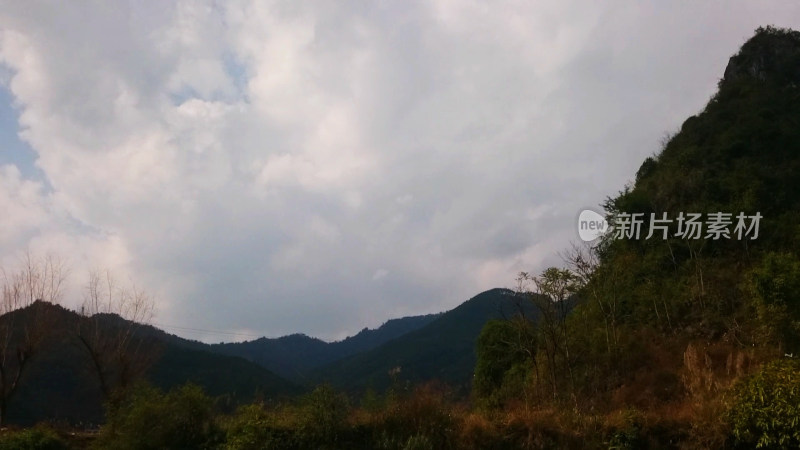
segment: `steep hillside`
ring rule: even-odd
[[[800,195],[800,32],[762,27],[730,60],[717,90],[701,113],[688,118],[660,152],[644,161],[631,184],[604,204],[614,230],[585,255],[583,302],[568,319],[570,333],[566,338],[570,351],[556,356],[551,363],[570,367],[571,382],[539,386],[544,395],[583,399],[596,408],[617,404],[646,408],[700,392],[692,377],[704,376],[704,395],[717,400],[733,381],[764,361],[800,352]],[[634,215],[642,219],[640,233],[630,233]],[[689,218],[696,213],[698,229],[689,228]]]
[[[601,248],[602,270],[625,270],[630,289],[626,294],[627,317],[665,330],[704,333],[711,338],[743,330],[732,325],[750,322],[752,292],[743,283],[769,252],[798,254],[800,250],[800,114],[800,33],[772,28],[761,29],[731,58],[717,92],[702,112],[687,119],[659,154],[645,161],[637,173],[635,183],[606,204],[611,220],[615,221],[624,214],[644,213],[643,233],[639,239],[608,239]],[[676,237],[679,214],[700,213],[704,224],[718,211],[729,215],[729,236],[716,239],[709,236],[705,227],[698,238]],[[645,239],[651,213],[670,217],[670,239]],[[757,238],[753,239],[755,230],[740,238],[735,229],[740,212],[749,218],[760,214]],[[744,224],[749,228],[753,221],[748,219]]]

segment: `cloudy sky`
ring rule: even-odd
[[[512,286],[517,271],[535,271],[559,262],[558,252],[577,239],[574,222],[581,207],[595,206],[629,182],[643,158],[659,150],[661,138],[704,107],[731,56],[759,25],[800,26],[797,0],[680,2],[463,1],[459,0],[331,2],[282,1],[166,2],[49,2],[0,0],[0,260],[8,267],[23,251],[54,252],[70,259],[72,288],[64,303],[76,306],[88,268],[105,268],[150,290],[158,299],[154,322],[177,334],[210,342],[299,332],[334,340],[394,317],[447,310],[487,288]]]

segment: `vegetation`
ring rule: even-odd
[[[643,212],[642,236],[622,239],[606,234],[597,245],[573,249],[565,256],[566,268],[549,268],[537,277],[522,273],[521,280],[533,282],[520,290],[540,312],[540,321],[529,325],[536,330],[524,345],[509,339],[519,324],[488,324],[480,342],[474,394],[483,399],[502,389],[507,377],[524,380],[528,389],[544,395],[518,396],[528,409],[553,408],[603,412],[607,417],[635,407],[665,423],[668,429],[684,432],[683,445],[719,448],[736,444],[774,448],[795,448],[800,421],[796,398],[800,388],[797,358],[800,348],[800,232],[800,205],[795,193],[800,191],[800,49],[800,32],[761,27],[732,59],[717,92],[703,112],[687,120],[679,132],[667,140],[662,151],[642,163],[634,183],[604,203],[610,222],[620,228],[626,216]],[[731,235],[729,239],[715,239],[705,231],[695,238],[680,233],[676,220],[668,225],[666,237],[646,238],[652,219],[691,213],[707,215],[718,212],[732,212]],[[639,448],[647,420],[629,418],[608,443],[613,448]],[[762,216],[758,238],[741,238],[735,233],[735,215]],[[771,359],[765,368],[735,390],[736,381]],[[494,350],[499,344],[507,348],[500,358]],[[518,374],[520,366],[528,369],[528,377]],[[566,302],[574,292],[575,308]]]
[[[531,318],[536,314],[531,304],[524,302],[509,289],[492,289],[474,297],[426,325],[370,350],[334,362],[315,371],[310,379],[316,383],[329,382],[351,394],[359,394],[370,388],[382,391],[388,389],[396,380],[413,384],[435,379],[446,383],[464,395],[468,395],[476,362],[475,350],[476,340],[487,320],[508,318],[521,311]]]
[[[768,364],[755,374],[742,382],[735,390],[736,402],[729,414],[734,436],[738,444],[748,448],[800,448],[800,364],[796,361],[778,360]]]
[[[111,408],[107,424],[102,430],[96,442],[97,448],[136,449],[204,449],[215,448],[222,439],[222,431],[218,428],[213,412],[213,401],[196,385],[186,385],[165,394],[151,387],[140,385],[121,404]]]
[[[302,382],[314,371],[341,359],[377,348],[383,344],[419,329],[439,318],[441,314],[430,314],[421,316],[405,317],[388,321],[378,328],[373,330],[365,328],[355,335],[337,342],[327,342],[301,334],[295,334],[278,338],[261,338],[251,341],[235,343],[224,343],[212,345],[211,349],[215,352],[244,358],[255,362],[278,375],[295,382]]]
[[[71,447],[54,431],[45,427],[40,426],[34,428],[18,431],[7,432],[0,435],[0,450],[67,450]]]

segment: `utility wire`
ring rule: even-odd
[[[174,329],[182,331],[186,331],[202,333],[207,333],[221,335],[223,335],[253,337],[257,338],[264,337],[263,335],[259,335],[248,333],[235,332],[231,332],[216,330],[212,330],[189,327],[157,323],[151,322],[151,325],[156,326],[162,328],[167,328]]]

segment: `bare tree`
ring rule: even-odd
[[[0,299],[0,424],[4,423],[7,417],[8,403],[20,386],[20,382],[33,357],[39,352],[43,343],[52,329],[52,309],[43,303],[60,304],[68,271],[63,260],[54,255],[35,257],[29,252],[22,257],[18,268],[10,271],[2,269],[2,299]]]
[[[116,393],[123,390],[146,370],[154,360],[153,351],[146,344],[146,337],[141,335],[141,324],[147,324],[153,317],[154,300],[151,295],[134,284],[122,285],[108,272],[92,271],[89,275],[84,302],[81,308],[82,317],[77,332],[78,338],[83,348],[87,351],[91,364],[91,369],[96,376],[102,393],[106,401],[113,401]]]

